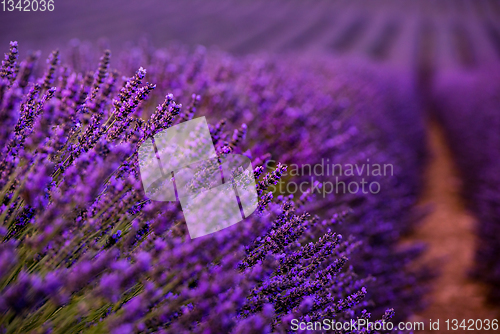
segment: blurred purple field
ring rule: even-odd
[[[56,2],[54,12],[0,12],[0,44],[6,54],[0,73],[0,333],[233,333],[296,332],[289,326],[292,319],[307,321],[367,319],[380,322],[455,318],[494,319],[499,317],[500,275],[500,180],[498,176],[500,144],[500,3],[493,0],[469,1],[359,1],[209,0],[120,2],[110,1],[72,1]],[[257,212],[245,221],[208,236],[190,240],[179,204],[147,200],[141,184],[136,149],[151,136],[172,126],[205,115],[219,160],[229,153],[245,154],[252,161],[259,199]],[[356,175],[314,175],[323,192],[278,191],[290,184],[314,184],[310,173],[293,173],[293,165],[319,165],[326,159],[340,165],[369,163],[394,166],[390,177],[361,172]],[[381,192],[324,192],[332,182],[357,183],[360,178],[379,185]]]
[[[216,46],[223,50],[238,54],[253,52],[320,52],[349,53],[388,61],[399,66],[412,69],[416,62],[432,60],[434,68],[442,70],[449,67],[466,66],[487,66],[498,61],[500,53],[500,5],[495,0],[469,1],[392,1],[388,0],[364,1],[344,1],[312,0],[291,2],[278,0],[268,1],[193,0],[183,1],[156,1],[148,0],[140,3],[107,0],[84,2],[71,0],[58,2],[53,12],[0,12],[0,42],[4,45],[14,39],[23,44],[26,50],[33,49],[51,50],[66,45],[72,38],[95,42],[101,38],[106,38],[113,50],[120,49],[128,42],[135,42],[146,35],[150,37],[155,46],[160,47],[173,40],[189,45]]]

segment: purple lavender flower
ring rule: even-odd
[[[63,53],[53,52],[49,57],[43,77],[33,78],[35,57],[25,60],[17,77],[17,46],[15,42],[1,67],[0,92],[1,145],[0,204],[0,329],[28,332],[37,329],[56,332],[166,333],[291,332],[290,320],[311,321],[333,318],[340,322],[370,316],[365,309],[370,309],[376,318],[388,321],[394,312],[385,312],[390,304],[400,308],[402,318],[419,302],[421,288],[414,282],[419,275],[401,268],[419,254],[395,250],[399,235],[410,227],[399,219],[414,202],[422,151],[408,152],[407,147],[423,147],[419,123],[410,106],[413,100],[382,79],[382,88],[395,91],[391,98],[379,98],[380,91],[373,87],[374,78],[358,74],[352,80],[331,63],[296,63],[265,58],[235,58],[198,48],[192,56],[176,46],[163,50],[139,50],[144,67],[130,69],[138,53],[127,54],[120,67],[121,74],[134,76],[125,79],[114,70],[110,52],[106,51],[95,68],[89,71],[75,43],[71,65]],[[137,148],[147,139],[177,123],[190,119],[196,114],[206,115],[217,154],[242,153],[253,161],[259,199],[257,215],[211,235],[189,241],[180,205],[152,202],[145,197],[139,174]],[[299,196],[277,193],[276,186],[291,179],[286,163],[315,162],[323,156],[335,157],[342,162],[371,158],[400,165],[402,172],[395,179],[379,180],[388,192],[377,196],[355,193],[322,198],[310,190]],[[272,168],[271,157],[284,161]],[[318,189],[325,178],[311,183]],[[399,106],[408,108],[403,116]],[[309,179],[300,174],[296,180]]]

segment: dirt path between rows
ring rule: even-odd
[[[487,291],[485,286],[468,278],[468,271],[472,266],[476,240],[474,232],[475,219],[466,209],[463,201],[460,197],[460,183],[457,171],[441,130],[435,123],[430,123],[428,133],[431,156],[425,175],[426,184],[420,201],[420,205],[432,205],[433,210],[416,230],[410,239],[427,243],[429,248],[423,260],[438,261],[441,273],[434,283],[434,288],[429,297],[431,303],[425,310],[416,316],[414,320],[424,321],[426,330],[419,333],[471,333],[462,329],[455,331],[447,331],[445,319],[456,319],[460,321],[464,319],[499,319],[500,310],[486,303],[485,299]],[[429,319],[435,321],[440,318],[440,327],[438,331],[429,331]],[[491,333],[496,331],[486,331],[482,330],[475,333]]]

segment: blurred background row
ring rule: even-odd
[[[308,0],[304,1],[262,0],[252,1],[212,0],[162,1],[146,0],[139,3],[110,0],[85,2],[71,0],[56,2],[54,12],[0,12],[0,43],[4,45],[14,38],[24,45],[24,49],[49,49],[58,47],[74,38],[92,41],[105,37],[112,48],[123,47],[126,42],[135,41],[147,34],[158,47],[173,40],[192,45],[199,44],[218,47],[229,52],[241,54],[260,51],[283,52],[287,51],[325,53],[336,53],[365,56],[378,60],[386,61],[403,68],[412,68],[419,65],[443,69],[459,67],[487,67],[500,61],[500,2],[493,0],[456,0],[396,1],[392,0],[354,1]]]

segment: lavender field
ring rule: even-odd
[[[380,333],[430,332],[429,319],[442,321],[440,332],[446,332],[445,319],[479,319],[485,324],[499,318],[500,275],[498,206],[500,198],[498,116],[500,109],[500,7],[496,1],[424,1],[419,3],[388,1],[206,1],[121,3],[108,1],[58,3],[53,12],[0,12],[0,39],[5,55],[0,71],[0,333],[291,333],[295,332]],[[160,132],[202,116],[206,117],[218,160],[237,153],[251,160],[258,197],[256,212],[239,223],[200,238],[191,238],[181,203],[150,200],[143,185],[138,150]],[[371,328],[340,329],[294,328],[293,323],[317,323],[325,321],[373,323]],[[424,328],[396,328],[399,322],[424,323]]]

